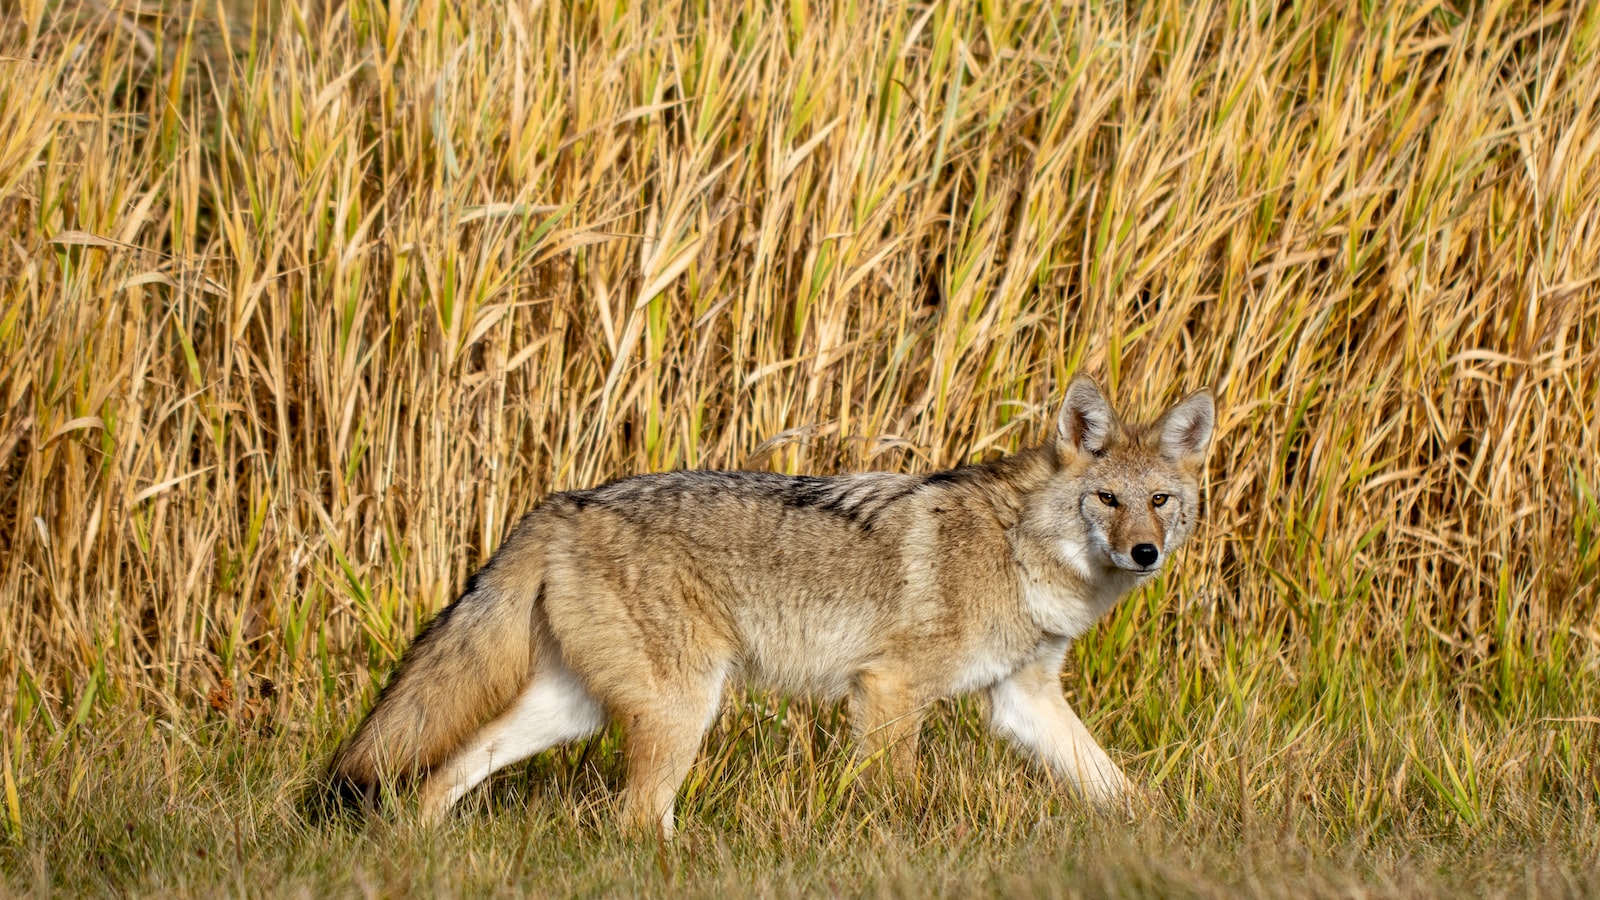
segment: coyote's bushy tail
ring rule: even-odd
[[[534,663],[536,605],[542,583],[542,566],[497,565],[497,559],[473,576],[462,596],[439,613],[406,651],[401,664],[372,711],[336,755],[330,767],[331,786],[339,796],[358,796],[370,803],[379,784],[405,780],[424,773],[443,762],[486,720],[504,710],[531,679]]]

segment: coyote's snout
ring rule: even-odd
[[[617,722],[622,726],[627,766],[624,820],[672,833],[674,794],[691,766],[728,681],[847,700],[860,750],[884,754],[898,773],[911,767],[923,712],[933,701],[958,693],[986,692],[993,726],[1094,802],[1120,798],[1127,781],[1063,698],[1058,676],[1066,648],[1117,600],[1157,573],[1188,536],[1198,517],[1198,486],[1216,415],[1209,389],[1190,394],[1149,425],[1124,425],[1091,378],[1080,376],[1070,384],[1054,433],[1044,445],[992,462],[921,476],[880,473],[805,478],[748,472],[683,471],[623,479],[590,489],[552,495],[519,523],[457,601],[442,611],[414,642],[375,708],[333,761],[332,775],[345,785],[365,791],[384,780],[421,777],[424,811],[437,816],[496,769]]]

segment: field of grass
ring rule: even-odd
[[[0,30],[0,895],[588,895],[1405,896],[1600,895],[1600,3],[1215,0],[1046,4],[504,2],[3,0]],[[1063,689],[1144,792],[1131,819],[1096,817],[985,732],[976,701],[949,703],[930,720],[917,781],[888,791],[855,784],[840,710],[763,694],[731,696],[679,801],[681,840],[667,847],[618,835],[609,808],[620,770],[614,733],[508,770],[433,832],[402,811],[359,823],[306,817],[299,802],[409,639],[542,493],[669,467],[925,471],[1014,449],[1044,436],[1061,385],[1085,369],[1139,415],[1209,382],[1221,404],[1202,529],[1167,577],[1120,606],[1070,653]]]

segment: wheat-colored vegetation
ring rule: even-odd
[[[442,2],[141,5],[133,0],[7,0],[0,15],[0,893],[753,893],[1126,895],[1577,894],[1600,891],[1600,438],[1600,3],[1179,0],[1063,4]],[[931,722],[919,782],[887,795],[853,784],[838,710],[766,696],[733,696],[679,802],[683,839],[668,848],[617,836],[607,808],[618,772],[613,735],[506,772],[435,833],[400,809],[362,824],[306,818],[298,800],[414,632],[543,492],[669,467],[924,471],[1008,450],[1044,435],[1057,391],[1076,370],[1096,372],[1122,405],[1146,413],[1203,382],[1216,385],[1222,410],[1207,488],[1209,522],[1169,576],[1120,607],[1072,653],[1063,686],[1147,794],[1131,822],[1097,820],[984,732],[974,703],[949,704]]]

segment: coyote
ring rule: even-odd
[[[379,783],[419,776],[423,816],[433,820],[498,768],[618,722],[623,732],[627,771],[621,807],[623,823],[672,836],[675,793],[689,771],[729,680],[833,700],[846,698],[859,752],[900,776],[912,771],[923,712],[937,699],[972,692],[988,694],[991,725],[1091,801],[1111,804],[1126,796],[1128,781],[1065,701],[1059,678],[1066,648],[1115,602],[1156,575],[1190,533],[1199,515],[1199,483],[1216,416],[1209,388],[1190,394],[1149,425],[1124,425],[1091,377],[1073,379],[1049,441],[1007,457],[923,476],[885,473],[800,477],[754,472],[682,471],[633,477],[550,496],[518,523],[492,558],[418,636],[374,709],[332,761],[333,783],[368,797]]]

